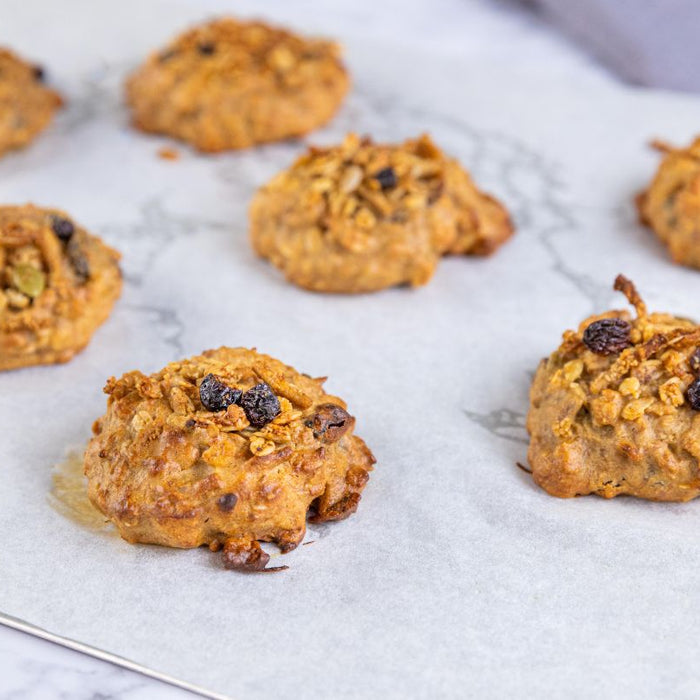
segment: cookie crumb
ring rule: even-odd
[[[178,150],[174,148],[170,147],[163,147],[158,150],[157,154],[161,159],[173,161],[180,159],[180,154]]]

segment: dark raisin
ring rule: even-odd
[[[241,400],[242,392],[237,389],[230,388],[214,375],[210,373],[204,377],[200,385],[200,399],[204,408],[209,411],[216,412],[224,410],[231,404],[239,404]]]
[[[208,42],[202,42],[198,44],[198,50],[201,55],[213,55],[216,49],[215,44],[207,41]]]
[[[696,380],[692,382],[688,388],[686,393],[686,397],[691,408],[695,410],[700,410],[700,379],[696,379]]]
[[[689,358],[689,364],[691,371],[697,374],[700,373],[700,348],[696,348]]]
[[[84,283],[90,276],[90,267],[89,262],[82,248],[75,238],[71,238],[68,242],[66,250],[68,259],[72,266],[77,277]]]
[[[626,320],[619,318],[606,318],[592,322],[585,330],[583,334],[583,343],[593,352],[600,355],[609,355],[619,353],[632,344],[630,338],[631,326]]]
[[[57,216],[52,216],[52,229],[58,238],[67,243],[72,237],[75,231],[75,225],[68,219]]]
[[[40,65],[35,65],[33,68],[33,75],[36,81],[40,82],[44,82],[45,78],[45,72],[44,68]]]
[[[378,181],[383,191],[384,190],[391,189],[397,185],[398,180],[395,172],[392,167],[387,167],[375,173],[373,177]]]
[[[244,393],[241,400],[241,404],[252,427],[258,429],[262,428],[274,419],[279,414],[281,410],[279,401],[268,384],[264,383],[260,383]]]
[[[235,493],[226,493],[219,497],[217,503],[220,510],[227,513],[231,512],[235,507],[238,499]]]
[[[313,429],[313,433],[315,438],[327,443],[332,443],[338,440],[352,427],[354,420],[350,414],[338,405],[332,404],[323,404],[317,408],[316,412],[306,425]]]

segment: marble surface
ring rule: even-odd
[[[145,6],[140,21],[152,27],[152,41],[143,30],[133,39],[119,32],[100,32],[100,63],[93,72],[66,84],[75,100],[57,128],[77,149],[88,143],[96,152],[90,175],[94,201],[86,201],[87,182],[77,172],[73,183],[56,184],[50,194],[107,238],[129,249],[131,255],[126,267],[127,290],[121,304],[133,322],[104,328],[105,345],[136,329],[152,329],[145,350],[136,349],[118,372],[137,362],[150,367],[196,349],[182,332],[196,316],[195,309],[185,307],[179,316],[168,303],[167,294],[154,293],[153,264],[156,249],[162,259],[196,232],[210,249],[226,240],[229,224],[222,216],[195,215],[173,200],[177,165],[153,164],[151,173],[162,177],[162,185],[119,215],[102,220],[100,188],[116,186],[99,172],[98,134],[91,131],[92,120],[103,121],[119,109],[118,87],[127,54],[137,59],[150,45],[156,45],[189,20],[215,11],[221,2],[173,3],[174,10],[160,23],[157,14],[163,3]],[[574,261],[571,242],[593,227],[619,228],[634,238],[640,252],[629,255],[628,269],[644,270],[644,255],[662,259],[659,249],[635,230],[629,207],[610,207],[609,200],[593,197],[574,206],[568,197],[561,168],[540,150],[508,137],[502,125],[490,132],[476,107],[478,128],[432,113],[429,98],[401,112],[361,85],[330,134],[336,135],[353,125],[353,117],[370,113],[394,116],[405,131],[435,119],[482,182],[506,197],[522,229],[534,234],[556,292],[572,295],[571,319],[554,318],[534,329],[554,343],[563,323],[570,323],[610,300],[609,283],[619,262],[607,258],[600,272],[587,252]],[[371,42],[403,47],[415,46],[434,55],[473,65],[476,60],[499,71],[555,82],[565,80],[612,94],[616,83],[604,71],[520,9],[508,3],[453,0],[370,3],[268,0],[261,14],[258,2],[237,2],[241,14],[257,14],[338,37],[352,47]],[[0,699],[64,698],[130,700],[193,697],[186,692],[0,626]],[[62,39],[54,27],[67,20],[85,25],[111,17],[106,4],[76,0],[55,5],[35,0],[1,0],[8,21],[3,20],[2,39],[31,55],[51,61],[52,70],[60,74]],[[506,458],[512,461],[522,456],[524,410],[523,395],[526,379],[507,372],[500,382],[515,381],[520,393],[516,408],[472,402],[466,393],[459,400],[474,437],[482,434],[501,439]],[[225,195],[227,186],[252,189],[252,183],[240,183],[241,173],[265,179],[288,155],[274,147],[255,155],[261,160],[255,171],[233,165],[224,157],[210,167],[218,187],[202,196],[204,203]],[[2,197],[31,198],[31,168],[61,148],[56,135],[13,160],[13,181]],[[424,291],[425,298],[457,288],[461,273],[455,261],[447,261],[442,279]],[[530,134],[531,142],[557,141],[566,135],[547,133],[546,125]],[[83,358],[86,368],[98,377],[101,370],[97,349]],[[571,550],[562,554],[562,565],[573,571],[580,566]],[[687,136],[690,118],[668,127],[680,138]],[[594,182],[588,170],[576,177],[579,193]],[[494,511],[486,515],[487,530],[497,517],[504,517],[506,532],[516,524]],[[602,174],[598,186],[620,187],[614,174]],[[457,697],[463,693],[443,687],[439,678],[433,680],[436,691]],[[203,345],[218,343],[213,332],[196,335]],[[547,607],[546,596],[557,594],[542,584],[542,598],[532,604]],[[676,687],[677,696],[692,696],[692,682]],[[391,136],[388,122],[377,120],[378,136]],[[669,292],[663,300],[683,307],[683,296]],[[501,600],[508,613],[517,616],[517,600]],[[272,271],[265,270],[277,293],[285,290]],[[580,573],[606,579],[605,561],[601,571],[583,569]],[[646,277],[649,294],[660,293],[662,285]],[[508,274],[506,263],[494,262],[493,274]],[[410,332],[410,322],[402,316],[396,319],[404,332]],[[548,289],[536,295],[541,303],[553,292]],[[71,387],[58,381],[55,390],[66,393]],[[651,161],[640,156],[637,164],[649,169]],[[663,624],[660,634],[670,636],[674,631]],[[267,697],[280,697],[272,684]],[[83,435],[78,429],[69,438],[78,441]],[[486,565],[497,571],[497,561],[489,559]],[[484,379],[476,378],[477,390],[483,390]],[[625,110],[612,107],[612,119]],[[516,304],[505,312],[517,317]],[[677,527],[681,529],[682,511],[678,510]],[[433,544],[427,540],[419,545],[429,550]],[[554,520],[538,523],[546,530]],[[95,38],[86,30],[86,45]],[[244,217],[244,202],[235,212]],[[512,252],[508,265],[520,258]],[[116,202],[121,192],[108,193]],[[643,528],[641,514],[634,527]],[[123,167],[118,159],[108,167]],[[98,396],[89,408],[100,406]],[[654,564],[669,563],[660,556]],[[591,150],[597,141],[589,135]]]

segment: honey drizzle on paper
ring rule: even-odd
[[[87,494],[87,481],[83,471],[83,451],[78,449],[72,449],[67,452],[63,461],[55,465],[52,471],[52,485],[48,500],[52,508],[58,513],[77,524],[92,531],[106,532],[113,529],[109,520],[92,505]]]

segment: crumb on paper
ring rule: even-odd
[[[180,158],[180,154],[178,150],[172,147],[163,147],[158,150],[158,155],[161,159],[168,160],[177,160]]]

